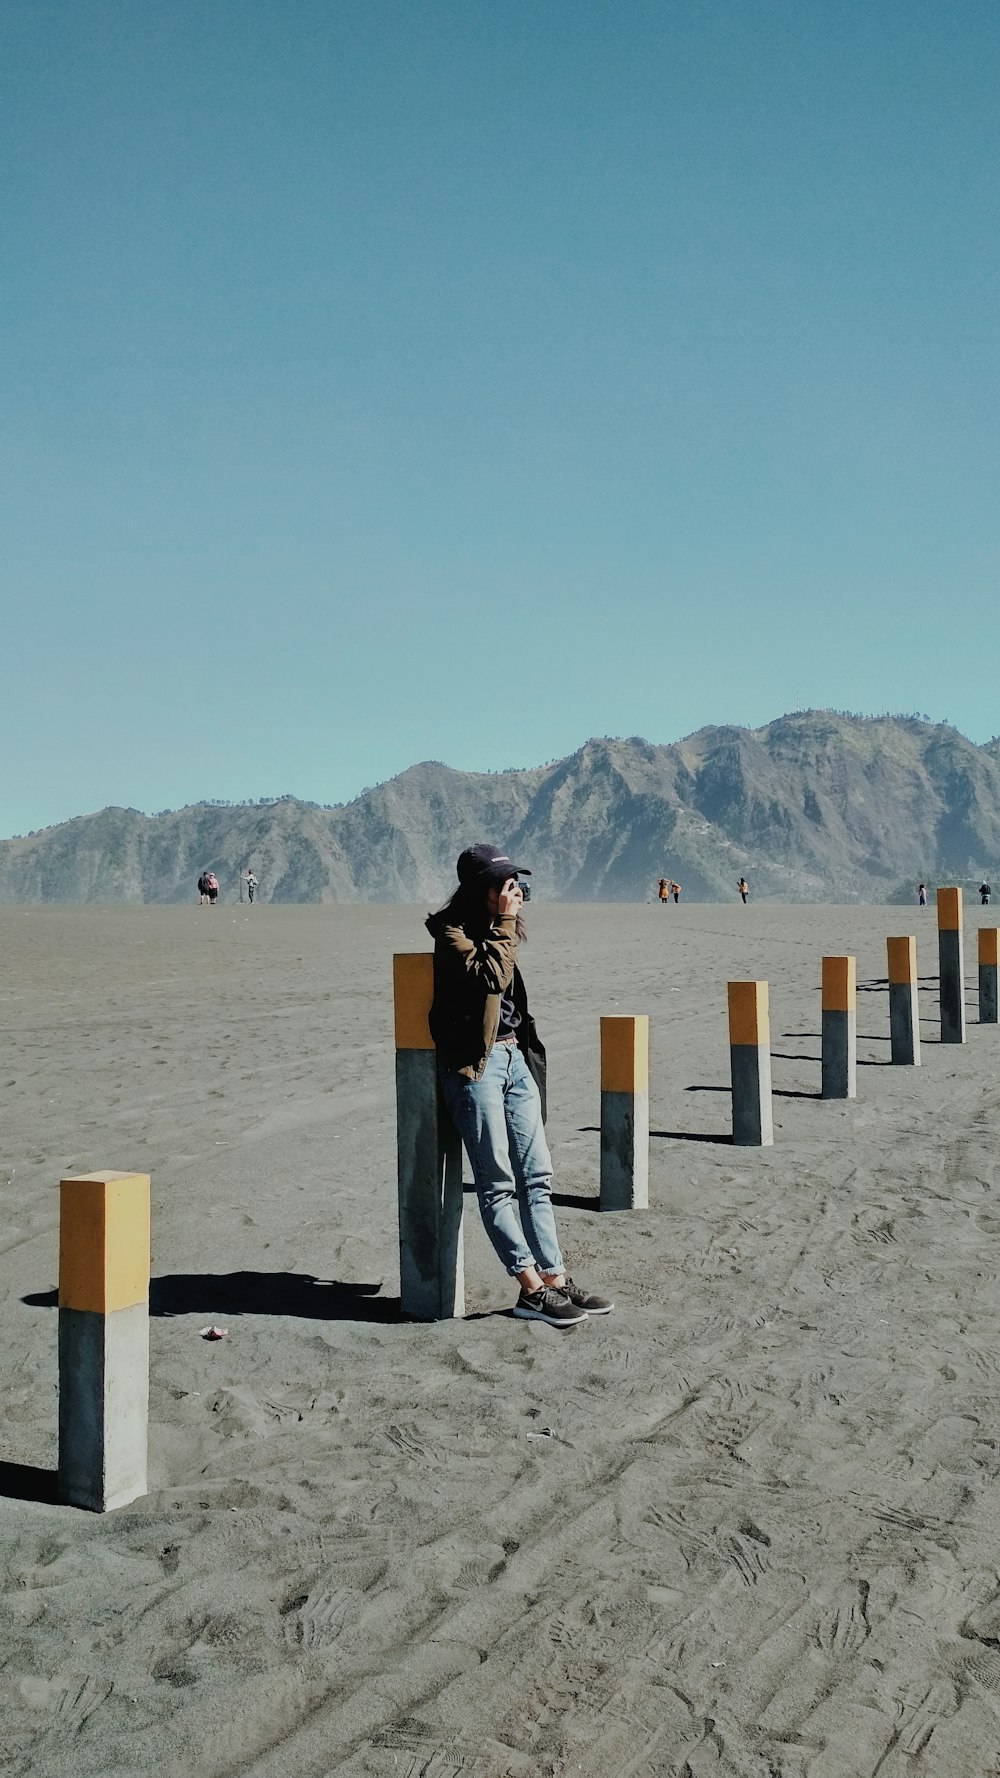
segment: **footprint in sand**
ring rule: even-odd
[[[906,1718],[898,1743],[901,1753],[914,1756],[924,1753],[936,1728],[957,1710],[957,1699],[954,1686],[948,1681],[936,1681],[913,1705],[905,1704]]]
[[[749,1587],[755,1586],[760,1578],[767,1571],[767,1564],[762,1546],[753,1538],[749,1538],[739,1535],[731,1535],[722,1543],[722,1553],[732,1562],[745,1585]]]
[[[851,1219],[857,1236],[862,1239],[870,1239],[881,1245],[895,1244],[894,1221],[885,1211],[875,1207],[870,1207],[861,1211]]]
[[[305,1597],[291,1602],[286,1609],[285,1640],[293,1646],[307,1648],[323,1648],[333,1643],[355,1614],[357,1600],[349,1593],[320,1588]]]
[[[820,1610],[816,1627],[816,1645],[823,1651],[842,1655],[856,1652],[868,1638],[870,1631],[867,1609],[870,1587],[865,1580],[845,1584],[829,1599],[817,1595]]]
[[[760,1424],[762,1410],[757,1395],[741,1383],[722,1377],[716,1390],[702,1398],[698,1414],[699,1429],[706,1444],[733,1454],[752,1434]]]
[[[980,1690],[992,1694],[990,1702],[996,1710],[996,1695],[1000,1693],[1000,1653],[992,1649],[984,1649],[979,1657],[971,1661],[965,1670],[967,1675]]]
[[[53,1719],[48,1732],[62,1736],[77,1733],[111,1694],[113,1686],[90,1675],[63,1675],[55,1675],[51,1680],[36,1678],[22,1680],[20,1689],[27,1703],[51,1713]]]
[[[973,1611],[969,1613],[959,1627],[959,1636],[979,1642],[989,1648],[1000,1648],[1000,1594],[993,1594],[990,1598],[978,1605]]]

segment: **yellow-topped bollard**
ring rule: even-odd
[[[978,965],[979,1017],[980,1023],[998,1023],[998,929],[994,927],[980,927],[978,934]]]
[[[889,993],[891,1061],[893,1065],[921,1066],[920,1045],[916,938],[912,934],[887,938],[887,958]]]
[[[440,1098],[437,1079],[436,1052],[428,1021],[433,995],[433,957],[431,953],[401,953],[393,957],[396,1062],[397,1160],[401,1312],[425,1321],[464,1315],[464,1273],[462,1155],[460,1139]]]
[[[649,1142],[649,1103],[648,1080],[649,1026],[648,1015],[617,1015],[600,1017],[601,1083],[600,1209],[608,1211],[648,1207]]]
[[[856,1097],[856,959],[852,956],[823,956],[821,966],[822,1039],[821,1090],[823,1098],[852,1099]]]
[[[960,886],[938,887],[936,894],[939,953],[940,1025],[942,1043],[966,1043],[964,984],[963,895]]]
[[[69,1504],[101,1512],[127,1503],[146,1493],[149,1353],[150,1181],[146,1174],[109,1171],[66,1178],[60,1182],[59,1314],[59,1496]]]
[[[773,1135],[768,982],[760,981],[730,981],[727,986],[732,1090],[733,1145],[773,1146]]]

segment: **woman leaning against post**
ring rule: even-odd
[[[458,885],[449,902],[425,923],[434,940],[434,993],[430,1016],[444,1100],[469,1154],[485,1229],[501,1262],[522,1287],[512,1313],[563,1328],[611,1310],[614,1304],[579,1287],[567,1276],[555,1226],[551,1195],[552,1165],[543,1125],[543,1107],[537,1078],[544,1082],[544,1050],[538,1040],[516,956],[525,934],[518,874],[531,875],[490,844],[469,847],[457,860]]]

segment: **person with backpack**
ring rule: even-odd
[[[984,880],[979,887],[979,891],[981,899],[981,905],[986,906],[990,905],[991,893],[991,887],[988,881]]]
[[[199,877],[197,884],[199,899],[199,906],[204,905],[208,902],[209,896],[207,878],[208,873],[204,870]]]
[[[563,1329],[612,1310],[613,1303],[576,1285],[567,1274],[556,1229],[551,1196],[552,1163],[544,1130],[544,1051],[528,1008],[526,989],[516,959],[525,935],[519,874],[529,874],[496,847],[483,843],[465,849],[457,861],[458,885],[447,904],[426,920],[434,942],[433,999],[428,1023],[437,1051],[439,1077],[445,1105],[463,1140],[472,1167],[484,1228],[502,1264],[521,1287],[512,1314]]]

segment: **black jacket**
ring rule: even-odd
[[[499,1028],[501,996],[508,991],[521,1019],[514,1036],[540,1091],[544,1118],[546,1109],[545,1053],[528,1007],[525,985],[516,963],[518,939],[515,916],[500,917],[480,932],[469,931],[446,910],[429,918],[426,924],[434,939],[434,992],[429,1022],[441,1065],[476,1080],[481,1078]]]

